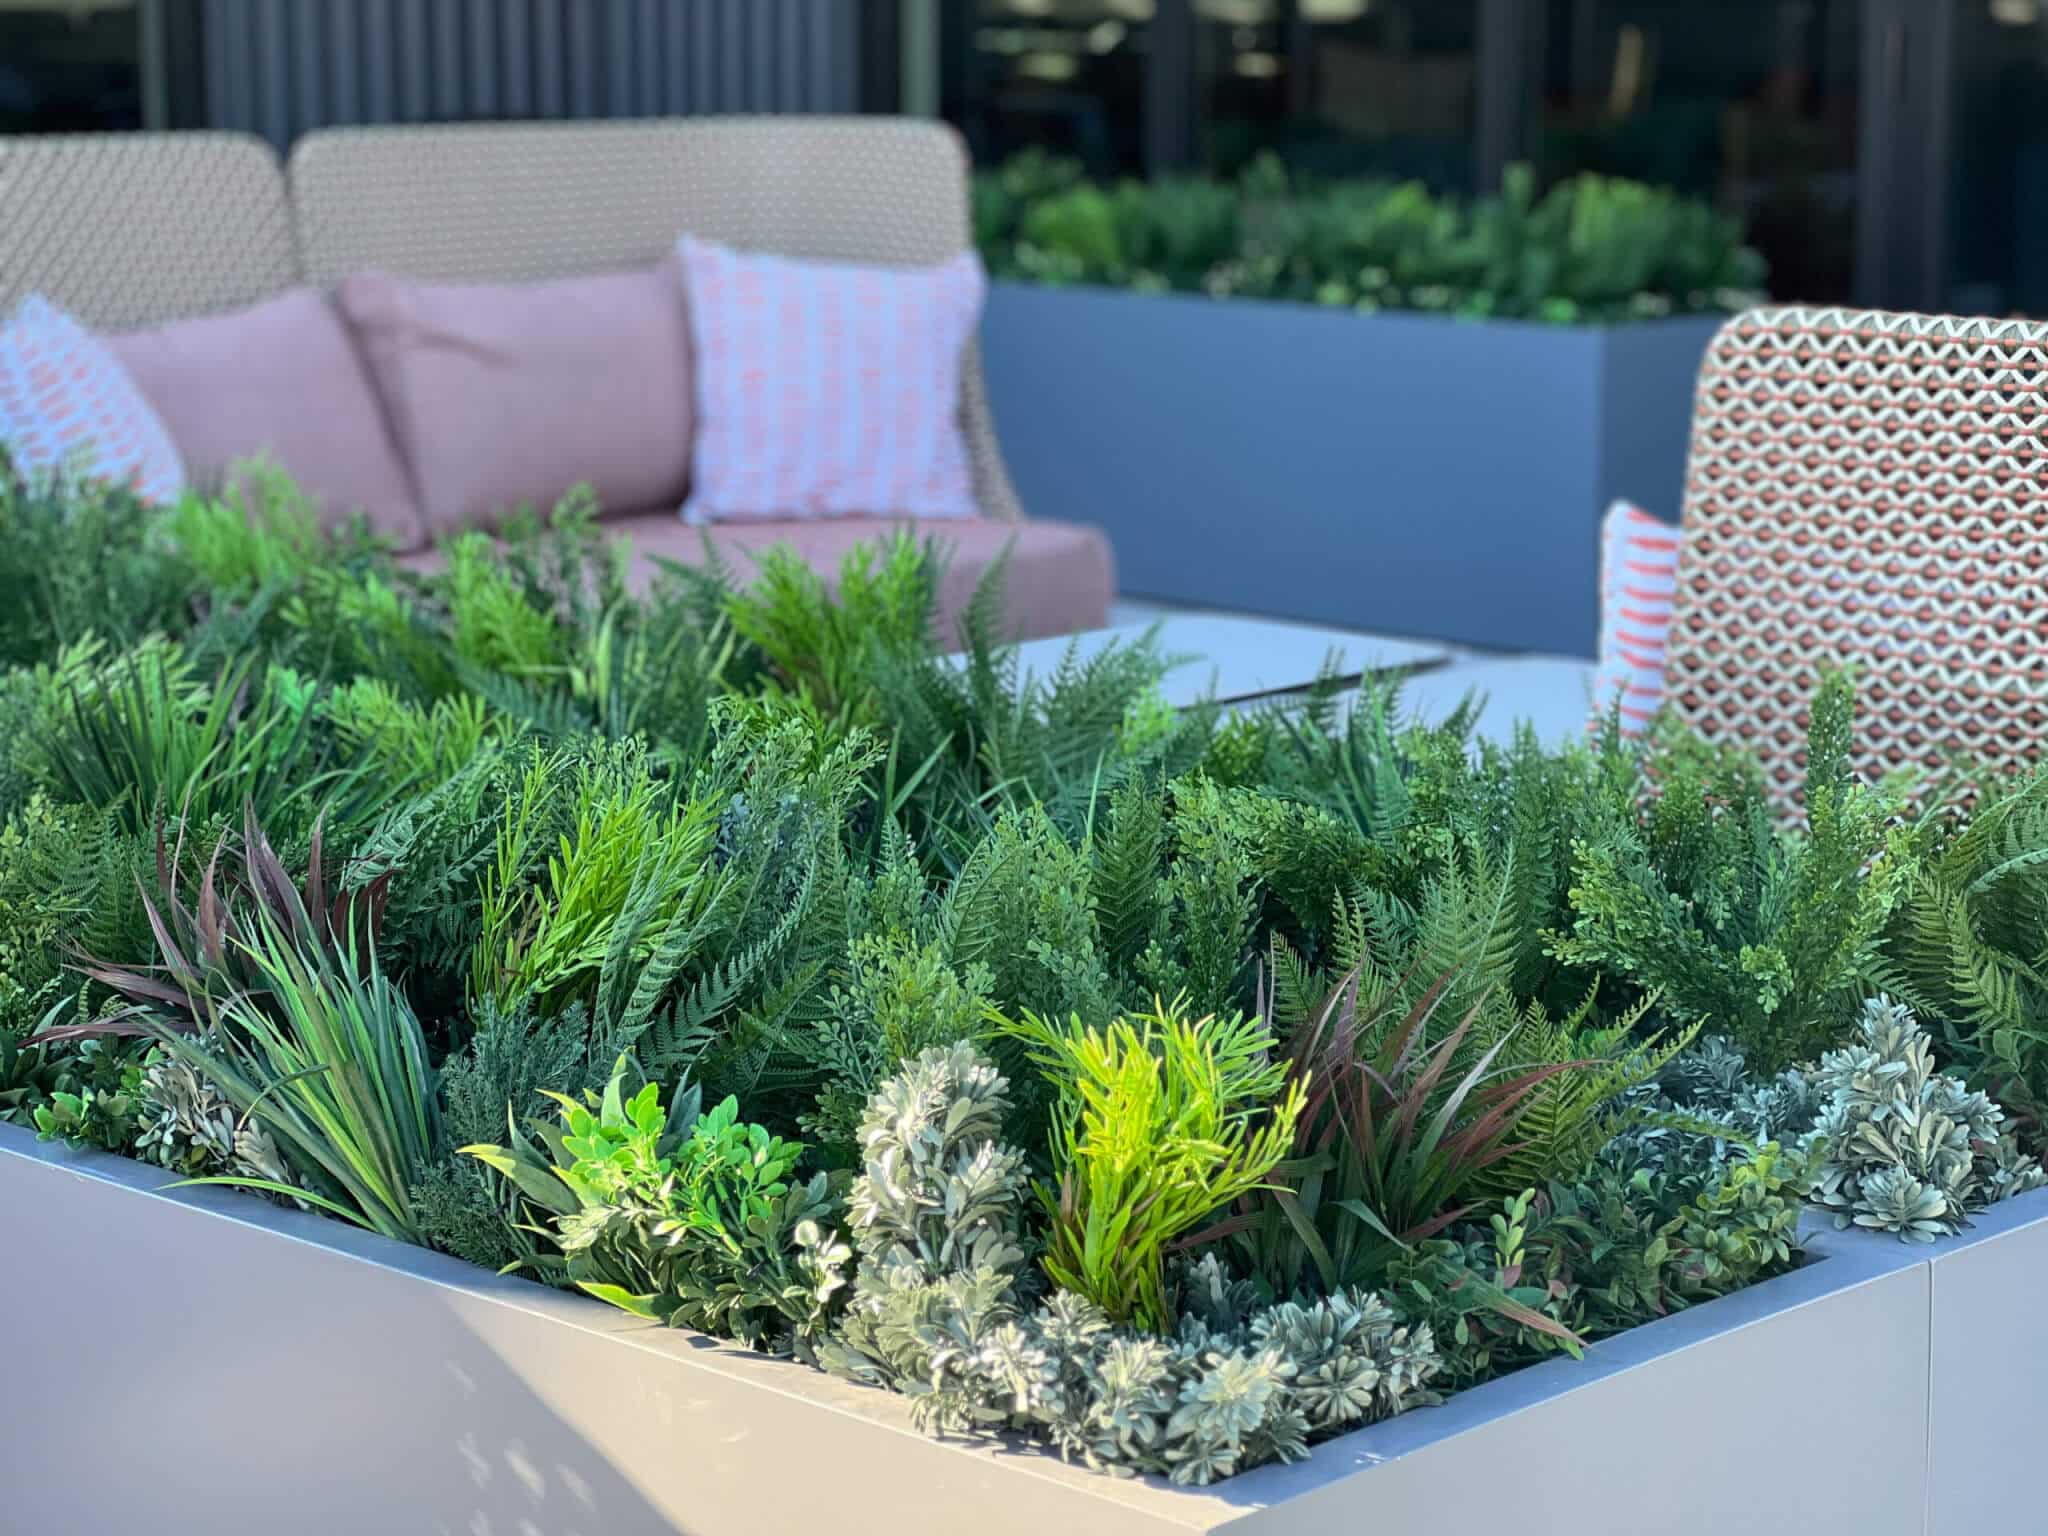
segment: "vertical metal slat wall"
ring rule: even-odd
[[[318,0],[203,0],[201,11],[205,113],[210,126],[251,131],[282,147],[314,128],[358,123],[635,116],[745,112],[852,112],[859,105],[859,7],[844,0]]]

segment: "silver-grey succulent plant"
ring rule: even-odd
[[[920,1427],[935,1433],[1023,1432],[1099,1469],[1160,1474],[1182,1483],[1206,1483],[1267,1460],[1300,1458],[1311,1442],[1425,1402],[1440,1362],[1428,1327],[1405,1328],[1378,1296],[1345,1290],[1314,1304],[1263,1307],[1209,1255],[1180,1275],[1182,1313],[1176,1334],[1156,1337],[1114,1326],[1096,1305],[1063,1290],[1031,1306],[1021,1219],[1027,1184],[1023,1156],[996,1141],[1008,1096],[1002,1076],[969,1044],[926,1051],[874,1094],[860,1128],[865,1167],[849,1201],[859,1267],[846,1315],[818,1355],[828,1370],[907,1394]]]
[[[1896,1233],[1908,1241],[1931,1242],[1967,1226],[1966,1213],[2048,1182],[2035,1160],[2021,1152],[1994,1101],[1935,1069],[1930,1039],[1904,1005],[1880,996],[1865,1002],[1856,1042],[1825,1056],[1813,1077],[1826,1102],[1810,1138],[1823,1151],[1812,1199],[1831,1213],[1837,1227],[1855,1226]]]
[[[185,1061],[158,1051],[145,1066],[142,1085],[143,1131],[137,1142],[137,1154],[145,1159],[189,1176],[230,1175],[280,1185],[294,1185],[297,1181],[271,1135],[260,1124],[237,1117],[231,1104],[210,1081]]]

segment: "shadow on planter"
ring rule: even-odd
[[[1700,1533],[1769,1528],[1821,1536],[1917,1536],[1926,1499],[1928,1273],[1924,1255],[1825,1237],[1804,1269],[1596,1346],[1585,1363],[1557,1360],[1325,1445],[1299,1467],[1267,1467],[1204,1491],[1112,1479],[1026,1449],[930,1441],[911,1430],[899,1400],[683,1333],[651,1328],[614,1310],[218,1189],[165,1192],[161,1170],[38,1144],[26,1131],[0,1126],[0,1196],[16,1261],[0,1284],[10,1320],[10,1386],[0,1430],[12,1466],[8,1516],[24,1529],[482,1533],[486,1536],[922,1532],[1296,1536],[1335,1530]]]
[[[1309,305],[995,283],[983,328],[985,368],[1005,456],[1029,512],[1101,526],[1110,536],[1126,594],[1492,648],[1593,656],[1597,634],[1598,522],[1608,502],[1626,496],[1673,520],[1680,512],[1696,374],[1722,316],[1579,328],[1394,313],[1367,316]]]

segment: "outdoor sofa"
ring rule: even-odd
[[[0,315],[37,292],[98,333],[126,333],[242,310],[306,288],[323,299],[353,274],[378,273],[435,284],[530,284],[591,274],[654,272],[685,234],[791,257],[882,265],[931,265],[966,249],[971,239],[964,149],[949,128],[911,120],[795,117],[406,127],[326,131],[302,138],[285,164],[261,140],[222,132],[0,139]],[[951,554],[938,599],[938,639],[946,641],[983,572],[1007,549],[1006,621],[1014,639],[1100,627],[1115,590],[1111,550],[1097,529],[1025,517],[1002,461],[974,346],[962,368],[961,417],[981,516],[912,525],[944,542]],[[488,526],[526,500],[545,513],[565,486],[544,474],[519,484],[520,429],[473,418],[462,442],[393,439],[406,476],[379,505],[327,505],[330,517],[360,511],[419,565],[437,560],[436,544],[464,526]],[[701,563],[709,543],[744,580],[761,550],[784,542],[831,580],[848,550],[899,526],[886,515],[810,521],[761,520],[688,527],[677,515],[684,484],[664,483],[656,500],[604,506],[604,526],[631,539],[638,582],[661,560]],[[207,393],[270,390],[299,394],[316,413],[352,360],[282,347],[194,359],[190,343],[169,360],[145,341],[116,354],[155,360],[159,409],[172,427],[207,410]],[[512,492],[451,517],[407,506],[429,455]],[[551,380],[564,420],[625,399],[644,384],[589,355]],[[577,470],[602,492],[611,466],[594,462]],[[276,443],[248,442],[305,480]],[[461,418],[440,400],[434,419]]]

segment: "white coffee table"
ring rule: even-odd
[[[1240,702],[1304,691],[1316,681],[1334,655],[1339,677],[1441,666],[1455,658],[1452,648],[1439,644],[1232,615],[1174,614],[1150,624],[1135,624],[1028,642],[1018,647],[1021,674],[1049,677],[1071,653],[1083,661],[1116,643],[1130,644],[1156,629],[1158,649],[1169,658],[1183,658],[1163,679],[1162,689],[1169,703],[1181,709],[1206,700]]]

